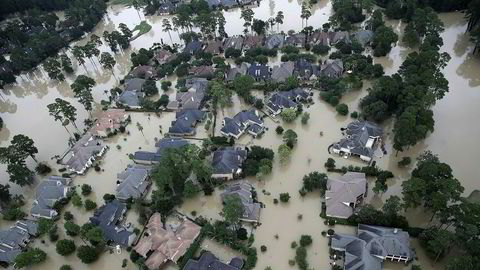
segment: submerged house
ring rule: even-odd
[[[151,79],[149,78],[156,76],[156,71],[154,67],[146,65],[139,65],[132,69],[127,76],[127,77],[132,78]]]
[[[6,264],[13,264],[17,256],[21,254],[31,240],[31,236],[32,238],[38,234],[38,226],[36,222],[29,220],[19,220],[12,226],[6,230],[0,230],[0,262]]]
[[[173,53],[165,49],[159,49],[154,51],[154,58],[157,62],[158,64],[162,65],[167,63],[175,59],[176,59],[176,55]]]
[[[270,79],[270,67],[266,65],[258,63],[253,63],[255,64],[250,65],[247,70],[247,74],[254,78],[256,82],[257,81],[264,81]]]
[[[242,50],[244,40],[242,36],[233,36],[227,38],[224,43],[224,50],[231,48],[237,50]]]
[[[208,66],[205,65],[201,66],[195,66],[191,67],[188,71],[190,75],[192,75],[196,77],[200,77],[205,78],[212,77],[214,73],[214,69],[212,66]]]
[[[137,236],[133,232],[133,228],[127,228],[123,223],[124,218],[127,210],[126,205],[118,200],[114,200],[108,203],[107,203],[96,210],[93,217],[90,217],[90,222],[99,227],[103,231],[104,237],[108,244],[119,245],[125,247],[131,246]]]
[[[374,34],[373,31],[369,30],[361,30],[357,31],[352,34],[352,38],[359,42],[362,46],[365,46],[370,44],[373,39]]]
[[[117,132],[122,126],[125,127],[127,123],[128,119],[128,115],[124,109],[109,109],[106,111],[102,111],[98,117],[96,121],[90,131],[91,131],[92,135],[100,137],[107,137],[109,134]]]
[[[248,50],[250,49],[263,47],[263,46],[265,39],[264,35],[246,35],[245,38],[243,45],[243,50]]]
[[[58,176],[51,176],[46,179],[40,182],[36,189],[36,197],[33,203],[31,211],[31,215],[36,218],[44,218],[51,219],[57,216],[58,212],[54,209],[55,203],[63,199],[66,199],[71,188],[70,186],[71,182],[71,178],[66,178]]]
[[[200,226],[187,219],[186,219],[174,228],[164,229],[162,219],[160,213],[154,213],[150,218],[145,230],[144,237],[142,237],[135,247],[136,252],[146,259],[145,264],[151,270],[159,269],[162,265],[168,261],[171,261],[175,263],[185,254],[190,246],[200,234],[201,228]]]
[[[118,98],[118,103],[122,104],[124,106],[131,108],[141,108],[140,104],[143,98],[145,98],[145,93],[141,91],[143,90],[143,86],[146,80],[145,79],[137,78],[133,78],[131,79],[126,79],[124,85],[124,90],[122,93]]]
[[[285,35],[283,34],[275,34],[267,36],[265,43],[265,45],[268,49],[281,48],[284,46],[285,40]]]
[[[280,65],[276,66],[273,67],[271,78],[274,82],[285,82],[288,78],[292,76],[295,68],[295,66],[294,62],[290,61],[282,63]]]
[[[388,260],[406,263],[413,259],[413,252],[410,246],[409,234],[401,229],[375,226],[359,224],[357,228],[357,235],[334,234],[331,240],[331,249],[344,253],[344,270],[351,270],[363,269],[374,270],[379,270],[383,269],[383,261]]]
[[[317,45],[321,45],[328,46],[329,44],[329,36],[328,32],[317,30],[318,31],[314,31],[308,38],[308,43],[312,46]]]
[[[195,127],[199,123],[203,121],[206,115],[204,111],[193,109],[185,109],[176,113],[176,120],[172,122],[171,126],[169,129],[168,134],[171,136],[191,136],[195,135],[196,131]]]
[[[338,178],[329,178],[327,182],[327,189],[325,193],[326,213],[327,217],[343,218],[347,218],[352,215],[357,204],[361,203],[366,195],[367,189],[367,184],[365,174],[356,172],[348,172]]]
[[[314,65],[309,61],[303,58],[299,58],[301,59],[296,60],[294,64],[294,75],[300,79],[306,80],[315,79],[319,73],[319,67],[316,65]]]
[[[247,151],[243,149],[230,147],[224,149],[218,150],[214,152],[213,157],[212,163],[213,171],[212,178],[231,180],[241,175],[242,173],[242,167],[243,163],[247,157]]]
[[[204,52],[214,54],[212,55],[217,55],[223,52],[223,46],[222,41],[218,40],[213,40],[215,41],[211,41],[208,43],[207,44],[204,50]]]
[[[345,42],[343,43],[350,44],[351,42],[350,35],[348,32],[344,31],[340,31],[338,32],[329,32],[329,40],[331,45],[334,45],[340,42]]]
[[[222,262],[217,258],[210,252],[206,251],[207,252],[202,253],[201,257],[197,260],[189,259],[187,263],[182,270],[204,270],[208,269],[215,270],[239,270],[243,268],[244,262],[241,257],[236,257],[232,259],[228,264]]]
[[[181,138],[163,138],[156,143],[154,147],[158,147],[156,152],[140,151],[136,151],[133,156],[133,162],[140,164],[154,164],[159,163],[162,157],[168,149],[179,149],[189,144],[188,141]]]
[[[266,107],[270,113],[274,115],[278,115],[283,109],[292,108],[296,108],[300,102],[305,102],[309,99],[310,95],[310,91],[305,88],[297,88],[287,91],[282,91],[274,93],[269,99]]]
[[[360,157],[361,160],[368,162],[372,160],[374,152],[374,148],[377,141],[380,140],[383,134],[383,129],[376,124],[372,122],[366,121],[355,121],[348,125],[344,132],[345,137],[338,142],[333,144],[332,148],[333,152],[337,154],[349,156],[351,155]]]
[[[150,185],[149,175],[151,170],[151,167],[144,166],[140,165],[128,165],[126,169],[122,172],[117,175],[116,198],[121,201],[126,201],[131,198],[136,199],[144,197],[148,191],[148,188]]]
[[[205,97],[206,90],[208,86],[208,82],[207,79],[201,78],[191,78],[187,80],[185,87],[188,89],[186,92],[177,92],[175,100],[170,101],[167,106],[167,109],[173,110],[190,109],[200,109],[203,104]]]
[[[192,41],[186,44],[184,49],[183,52],[186,53],[193,55],[195,54],[203,51],[204,45],[202,42],[195,40]]]
[[[93,163],[97,158],[102,156],[105,152],[108,146],[104,145],[102,141],[93,137],[91,133],[87,132],[82,138],[80,138],[64,157],[67,161],[64,163],[70,171],[74,172],[78,174],[83,174]]]
[[[263,120],[259,116],[259,112],[255,109],[251,109],[247,111],[242,111],[236,114],[233,118],[225,117],[222,123],[222,127],[220,132],[223,136],[232,137],[237,139],[246,132],[250,134],[255,137],[264,132],[264,125]]]
[[[243,216],[239,219],[246,222],[251,222],[258,223],[260,214],[261,204],[254,201],[253,196],[254,187],[251,185],[243,181],[227,186],[224,192],[221,194],[222,202],[225,203],[226,198],[233,196],[233,197],[237,197],[241,200],[244,210]]]
[[[321,66],[321,70],[320,72],[322,76],[325,76],[329,78],[340,78],[343,74],[344,70],[343,61],[340,59],[327,59]]]
[[[297,33],[287,37],[285,41],[285,46],[290,46],[302,48],[305,47],[306,35],[303,33]]]
[[[235,80],[235,78],[239,76],[246,75],[247,73],[248,68],[250,64],[244,62],[239,66],[231,68],[228,70],[225,76],[225,80],[228,82]]]

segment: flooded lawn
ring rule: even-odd
[[[319,193],[309,194],[302,198],[298,192],[302,185],[301,179],[304,175],[314,171],[324,172],[324,164],[328,157],[335,158],[338,167],[345,165],[365,165],[358,160],[328,155],[327,147],[341,138],[340,128],[344,127],[351,121],[350,117],[339,116],[331,106],[321,101],[315,92],[314,104],[304,110],[310,113],[311,117],[307,125],[302,125],[299,120],[291,124],[281,124],[286,129],[294,129],[298,135],[298,144],[294,149],[289,163],[282,166],[275,160],[272,174],[260,182],[254,178],[246,180],[256,187],[258,199],[266,205],[261,211],[261,225],[254,230],[255,238],[254,246],[259,250],[257,269],[264,270],[268,265],[275,269],[289,269],[288,261],[295,257],[294,251],[290,246],[292,241],[298,241],[302,234],[312,235],[313,245],[307,249],[307,259],[312,269],[329,269],[328,239],[320,234],[329,229],[320,217],[321,202]],[[390,189],[380,197],[369,190],[367,201],[379,207],[389,195],[400,194],[402,181],[410,175],[408,169],[399,170],[396,163],[404,156],[415,157],[424,150],[430,150],[438,155],[442,161],[450,164],[456,176],[465,188],[465,197],[479,187],[477,177],[480,173],[480,168],[477,164],[480,157],[480,146],[477,139],[480,135],[480,126],[470,119],[480,118],[480,93],[480,58],[471,55],[473,48],[465,31],[466,23],[461,13],[440,14],[445,26],[443,51],[449,52],[452,58],[444,72],[450,83],[450,92],[433,107],[435,117],[435,132],[429,135],[425,141],[396,156],[391,147],[391,133],[386,140],[388,155],[376,160],[379,167],[393,172],[396,177],[387,182]],[[59,168],[51,157],[62,154],[67,148],[68,133],[48,113],[46,106],[58,97],[69,101],[78,109],[77,126],[84,128],[83,120],[89,115],[74,98],[70,86],[76,75],[85,74],[95,79],[97,84],[94,88],[95,108],[100,109],[100,100],[108,98],[104,92],[119,84],[109,71],[97,70],[88,60],[84,67],[76,66],[76,74],[60,84],[49,80],[40,70],[23,75],[17,80],[18,84],[7,87],[0,102],[0,109],[5,125],[0,134],[0,146],[7,145],[14,135],[22,133],[32,138],[39,150],[38,160],[45,161],[54,168]],[[128,132],[106,140],[109,149],[100,162],[101,172],[90,170],[86,175],[75,177],[73,184],[79,186],[85,183],[93,186],[93,193],[87,197],[97,202],[99,206],[103,204],[103,193],[115,193],[116,175],[132,163],[127,155],[139,150],[154,151],[155,138],[160,138],[159,125],[165,132],[174,118],[174,113],[164,113],[159,116],[140,113],[130,113],[133,122],[126,128]],[[114,71],[117,78],[121,78],[128,73],[131,65],[129,59],[130,53],[144,47],[150,47],[154,42],[180,43],[178,33],[172,33],[172,42],[161,26],[163,17],[150,16],[139,18],[135,9],[118,6],[108,7],[108,13],[93,32],[100,37],[105,30],[111,31],[120,23],[125,23],[131,29],[145,19],[153,29],[132,42],[132,48],[115,55],[117,64]],[[285,15],[284,24],[279,26],[280,31],[301,30],[300,1],[286,0],[263,0],[258,7],[252,7],[256,18],[266,19],[275,16],[280,9]],[[199,196],[184,202],[180,210],[189,216],[193,210],[206,218],[219,219],[221,210],[220,189],[208,197]],[[47,240],[45,245],[36,240],[33,245],[43,249],[49,254],[46,262],[30,269],[57,269],[64,264],[71,264],[75,270],[86,268],[75,255],[62,257],[56,253],[54,245]],[[273,131],[278,124],[266,117],[265,124],[268,130],[259,140],[245,134],[237,143],[246,145],[253,144],[271,148],[276,152],[283,139]],[[398,44],[387,57],[375,58],[374,62],[383,64],[386,74],[395,73],[410,50]],[[93,269],[121,269],[122,260],[129,257],[124,250],[121,255],[104,253],[98,261],[87,267]],[[314,6],[308,24],[316,28],[327,22],[331,9],[331,2],[324,0]],[[225,12],[226,30],[230,35],[243,33],[243,25],[238,8]],[[233,116],[241,110],[251,108],[234,95],[233,106],[218,112],[215,134],[219,134],[223,116]],[[366,95],[366,89],[371,85],[366,81],[362,90],[350,92],[343,97],[342,102],[346,103],[351,111],[358,110],[359,99]],[[206,249],[211,250],[224,261],[229,261],[236,253],[207,239],[202,245]],[[423,269],[437,269],[442,264],[435,265],[430,262],[414,239],[413,243]],[[409,220],[413,226],[425,225],[427,218],[420,209],[408,213]],[[25,210],[29,211],[35,186],[20,188],[12,184],[14,192],[23,194],[27,199]],[[76,224],[84,224],[92,214],[69,205],[66,209],[74,213]],[[273,199],[283,192],[290,192],[290,202],[274,204]],[[354,233],[354,228],[336,225],[333,230],[343,233]],[[206,139],[207,133],[203,123],[197,127],[197,137]],[[386,263],[384,269],[410,269],[402,264]],[[0,165],[0,178],[3,184],[7,182],[6,166]],[[130,210],[128,219],[134,226],[139,227],[135,213]],[[389,21],[395,30],[400,32],[405,25],[397,21]],[[63,219],[58,222],[60,238],[63,238]],[[387,121],[383,126],[389,134],[393,123]],[[144,127],[143,134],[136,127],[137,121]],[[173,99],[176,93],[173,89],[166,93]],[[265,253],[260,252],[260,245],[268,246]],[[125,269],[136,269],[130,261]],[[0,226],[5,227],[10,223],[1,220]],[[28,167],[32,168],[36,165],[29,159]],[[167,78],[175,85],[176,77]],[[164,269],[177,269],[172,264]],[[373,188],[373,180],[369,180],[369,188]],[[107,47],[103,45],[100,51],[108,51]],[[82,45],[89,38],[77,42]],[[82,241],[77,238],[77,247]],[[279,56],[273,62],[281,61]]]

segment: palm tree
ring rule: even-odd
[[[283,26],[284,15],[282,11],[278,11],[278,12],[275,18],[275,22],[277,23],[277,33],[279,30],[279,25],[282,24]]]
[[[172,25],[168,19],[166,17],[162,22],[163,32],[168,32],[170,38],[172,43],[173,43],[173,42],[170,32],[172,29]]]
[[[247,33],[248,33],[248,28],[252,25],[253,15],[254,17],[254,12],[250,9],[246,8],[248,9],[244,9],[241,11],[241,15],[240,18],[244,19],[245,23],[244,24],[245,29],[244,32]]]
[[[306,2],[303,2],[301,8],[302,27],[303,29],[303,22],[304,18],[306,21],[306,25],[308,22],[308,18],[312,15],[310,10],[309,9]]]

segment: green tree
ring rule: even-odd
[[[119,26],[120,31],[121,31],[123,36],[127,39],[129,40],[131,39],[133,35],[132,31],[128,28],[126,24],[122,23],[120,23]]]
[[[286,203],[289,201],[290,197],[289,193],[288,192],[286,193],[281,193],[279,194],[279,198],[281,202]]]
[[[279,29],[279,27],[280,24],[284,25],[283,24],[284,16],[283,11],[278,11],[276,17],[275,16],[275,21],[277,24],[277,33]]]
[[[14,183],[20,186],[31,185],[33,182],[33,177],[34,175],[32,171],[28,169],[24,161],[20,159],[20,161],[13,163],[8,164],[7,167],[7,173],[9,174],[10,178],[9,180]]]
[[[87,231],[85,236],[86,238],[92,245],[97,246],[104,241],[104,234],[101,228],[97,227],[98,226],[94,226]]]
[[[252,21],[253,19],[254,13],[251,9],[247,8],[246,9],[242,9],[240,18],[244,20],[245,21],[244,24],[245,29],[244,30],[245,33],[248,33],[248,28],[252,25]]]
[[[233,86],[238,95],[246,99],[250,96],[250,92],[253,87],[254,82],[255,82],[253,78],[251,76],[247,75],[242,75],[236,77],[233,82]]]
[[[302,235],[299,242],[301,247],[306,247],[312,244],[313,241],[311,236],[309,235]]]
[[[92,191],[92,187],[90,185],[86,184],[82,184],[81,188],[81,192],[83,196],[88,196]]]
[[[94,80],[91,78],[87,76],[83,75],[79,75],[71,86],[72,91],[73,89],[74,95],[78,100],[85,108],[88,112],[91,112],[92,108],[93,97],[92,94],[92,87],[96,84]]]
[[[104,69],[109,69],[114,77],[116,78],[116,77],[113,70],[115,65],[116,65],[116,61],[110,53],[106,52],[102,52],[100,58],[100,63]]]
[[[38,264],[44,261],[45,261],[47,256],[45,252],[38,248],[34,248],[26,251],[18,255],[15,259],[15,268],[17,269],[26,267]]]
[[[143,88],[144,91],[146,96],[152,96],[158,94],[158,89],[156,85],[156,81],[154,80],[147,80],[144,85]]]
[[[398,36],[393,30],[391,27],[384,26],[380,26],[375,30],[372,42],[372,47],[374,50],[374,56],[378,57],[387,55],[390,51],[392,47],[391,48],[391,44],[396,43],[398,40]]]
[[[164,20],[163,18],[162,24],[163,32],[167,32],[168,33],[171,40],[173,42],[170,31],[172,30],[172,25],[170,21],[166,18]]]
[[[65,239],[63,239],[56,242],[56,249],[57,253],[63,256],[66,256],[71,254],[75,251],[76,247],[74,241]]]
[[[296,119],[297,115],[296,109],[292,108],[286,108],[285,110],[284,108],[280,114],[280,116],[283,120],[284,121],[288,123],[292,122]]]
[[[72,53],[74,57],[77,61],[77,62],[81,64],[85,69],[86,71],[85,63],[85,59],[84,61],[85,55],[84,51],[81,46],[75,45],[72,49]]]
[[[243,216],[244,211],[244,207],[241,201],[241,199],[237,196],[227,196],[224,200],[224,204],[223,208],[222,213],[221,213],[224,218],[225,222],[226,222],[234,227],[234,231],[240,224],[240,220]]]
[[[60,61],[63,71],[67,73],[68,74],[72,74],[74,71],[72,65],[72,63],[69,57],[65,54],[61,54],[60,57]]]
[[[136,124],[137,128],[142,134],[142,136],[144,136],[143,129],[144,129],[141,123],[137,122]]]
[[[220,106],[222,109],[227,106],[228,106],[232,103],[232,99],[233,93],[229,88],[225,87],[223,83],[219,82],[213,82],[210,87],[209,89],[209,93],[211,96],[213,100],[214,107]]]
[[[64,227],[67,235],[71,236],[75,236],[79,235],[80,231],[80,226],[71,221],[67,221],[64,223]]]
[[[185,184],[184,190],[184,194],[186,198],[192,198],[196,196],[200,191],[201,190],[198,185],[195,184],[191,181],[186,181]]]
[[[66,127],[69,123],[73,123],[71,124],[77,129],[78,129],[75,123],[76,119],[76,108],[67,101],[59,98],[56,98],[54,103],[47,105],[48,110],[50,115],[53,116],[55,121],[59,121],[61,122],[63,127],[66,129],[67,133],[71,134],[70,133]]]
[[[85,264],[89,264],[94,262],[98,259],[98,255],[97,250],[93,247],[86,245],[82,245],[84,246],[80,246],[77,250],[77,257]]]
[[[12,138],[11,143],[11,147],[13,147],[14,151],[16,151],[17,155],[19,155],[21,159],[25,159],[29,155],[34,161],[38,163],[34,155],[38,153],[38,150],[34,144],[33,140],[27,136],[22,134],[17,134]]]
[[[297,138],[298,136],[296,132],[291,129],[287,129],[283,134],[283,140],[291,149],[297,142]]]
[[[307,27],[308,25],[308,20],[311,16],[312,14],[308,6],[307,2],[303,2],[301,8],[301,16],[300,16],[302,20],[302,29],[303,27],[303,22],[305,19],[306,25]]]
[[[88,211],[90,211],[96,208],[97,208],[97,206],[96,202],[93,201],[89,199],[86,199],[85,202],[85,209]]]
[[[349,110],[348,109],[348,105],[347,105],[343,103],[341,104],[339,104],[336,106],[336,110],[339,114],[344,116],[348,114]]]
[[[328,179],[326,174],[317,172],[318,171],[314,171],[303,177],[303,189],[306,191],[310,192],[319,189],[322,196],[324,195],[327,188],[327,179]]]
[[[291,148],[285,144],[283,144],[278,147],[278,152],[281,164],[285,164],[289,161],[291,153]]]
[[[253,23],[251,27],[254,32],[258,34],[256,35],[261,35],[265,33],[266,29],[265,29],[268,25],[268,23],[262,20],[258,19],[253,19]]]
[[[65,81],[65,77],[61,71],[61,63],[55,58],[49,58],[43,63],[43,67],[44,69],[47,73],[50,79],[61,81]]]

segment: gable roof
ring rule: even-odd
[[[116,198],[120,200],[125,201],[131,198],[135,199],[143,197],[147,191],[149,184],[148,178],[151,168],[149,167],[138,165],[128,165],[124,172],[117,174],[117,179],[120,183],[116,186]]]
[[[177,92],[175,100],[169,102],[166,108],[173,109],[199,109],[205,97],[206,89],[208,85],[208,81],[203,78],[191,78],[186,81],[185,87],[188,89],[186,92]]]
[[[203,48],[204,44],[202,42],[194,40],[186,44],[185,48],[184,48],[183,52],[188,52],[186,53],[194,54],[203,50]]]
[[[179,138],[163,138],[158,141],[154,146],[158,148],[156,152],[138,151],[137,150],[134,154],[134,160],[151,161],[159,162],[161,159],[164,153],[169,149],[178,149],[183,147],[189,144],[185,139]]]
[[[255,48],[262,47],[265,40],[265,36],[263,35],[246,35],[245,37],[244,44],[244,48],[250,49],[251,48]]]
[[[212,270],[240,270],[243,266],[244,263],[242,258],[236,257],[231,260],[229,264],[226,264],[220,261],[210,252],[206,251],[200,256],[199,260],[189,259],[187,263],[182,270],[207,270],[205,269]]]
[[[112,132],[116,129],[120,128],[121,124],[127,119],[128,115],[124,109],[110,109],[101,112],[96,121],[90,130],[92,134],[98,136],[100,131],[101,132],[107,133],[109,129]]]
[[[240,50],[242,49],[244,40],[242,36],[231,36],[226,39],[224,43],[224,47],[225,49],[230,48],[237,49],[235,50]]]
[[[195,127],[197,123],[202,120],[205,116],[205,112],[198,110],[193,109],[189,110],[182,110],[176,113],[176,120],[172,122],[172,126],[168,129],[170,134],[191,134],[195,133]]]
[[[339,78],[343,73],[344,69],[343,65],[343,61],[340,59],[327,59],[321,66],[321,71],[322,75],[332,78]]]
[[[129,79],[126,79],[124,83],[124,87],[125,91],[134,91],[138,92],[142,91],[143,85],[146,81],[145,79],[139,78],[133,78]]]
[[[246,182],[242,181],[237,183],[227,186],[225,190],[221,195],[222,200],[224,203],[227,197],[234,196],[240,198],[244,208],[243,219],[247,221],[253,221],[258,222],[260,213],[261,206],[259,202],[254,202],[252,192],[254,187]]]
[[[329,36],[328,32],[324,32],[319,30],[315,31],[308,37],[308,42],[312,45],[316,45],[320,44],[328,46],[329,44]]]
[[[87,132],[84,136],[77,141],[67,154],[68,159],[65,163],[69,169],[78,173],[82,174],[86,168],[90,166],[91,160],[103,153],[106,147],[101,140],[94,139],[91,133]]]
[[[369,144],[372,138],[377,138],[383,135],[383,129],[376,124],[372,122],[366,121],[354,121],[348,125],[345,131],[346,137],[342,139],[337,143],[332,146],[337,149],[348,149],[353,154],[369,157],[373,157],[373,149]]]
[[[246,111],[242,111],[238,113],[232,118],[226,117],[224,119],[223,126],[220,131],[225,134],[230,135],[238,136],[242,133],[251,125],[256,125],[263,126],[263,121],[258,115],[258,111],[255,109],[251,109]]]
[[[192,67],[189,69],[189,73],[194,75],[198,77],[205,77],[212,76],[214,72],[214,68],[212,66],[208,66],[204,65],[202,66],[196,66]]]
[[[226,148],[224,149],[215,151],[213,155],[212,165],[214,174],[229,174],[234,173],[242,167],[243,162],[246,158],[247,154],[246,150],[231,148]]]
[[[169,51],[164,49],[159,49],[154,51],[154,58],[156,59],[159,64],[164,64],[175,59],[176,59],[176,55]]]
[[[135,237],[133,231],[129,230],[121,224],[120,224],[123,219],[125,213],[127,209],[125,204],[117,200],[113,200],[96,210],[93,217],[90,217],[90,221],[91,223],[100,227],[104,234],[104,238],[108,241],[111,241],[117,244],[124,246],[129,246],[132,241],[132,237]]]
[[[285,43],[286,46],[305,46],[305,41],[306,35],[303,33],[297,33],[287,37]]]
[[[30,236],[34,236],[37,235],[38,226],[35,221],[27,220],[19,220],[12,226],[6,230],[0,230],[0,262],[5,262],[10,264],[14,263],[15,259],[22,251],[30,240]]]
[[[374,33],[370,30],[361,30],[353,33],[353,38],[359,42],[360,44],[364,46],[369,43],[373,40]]]
[[[338,178],[329,178],[327,182],[327,190],[325,194],[326,204],[326,212],[327,216],[330,216],[343,218],[347,218],[353,214],[353,208],[349,204],[356,204],[359,197],[365,195],[366,191],[366,179],[364,173],[352,172],[348,172]]]
[[[280,65],[276,66],[273,67],[271,78],[276,82],[285,82],[288,77],[292,76],[295,66],[294,67],[294,62],[290,61],[282,63]]]
[[[275,34],[267,36],[265,44],[268,49],[278,48],[282,48],[284,44],[285,40],[285,35],[283,34]]]
[[[231,81],[235,80],[236,77],[242,75],[246,75],[249,64],[244,62],[239,66],[235,67],[229,69],[226,75],[226,81]]]
[[[51,176],[46,179],[40,182],[36,189],[36,198],[33,204],[31,211],[32,216],[39,217],[52,218],[58,214],[53,208],[56,202],[61,199],[66,198],[69,190],[69,186],[71,182],[71,178],[65,178],[58,176]]]
[[[213,41],[209,42],[204,50],[204,52],[215,54],[218,54],[222,52],[222,41],[218,40]]]
[[[148,235],[142,238],[135,247],[135,251],[142,256],[146,258],[145,265],[150,269],[158,269],[162,264],[168,260],[175,262],[185,254],[191,244],[193,243],[200,233],[201,227],[187,219],[185,219],[177,228],[164,229],[160,213],[154,213],[150,218],[146,228]]]
[[[286,108],[297,108],[297,101],[302,100],[307,100],[310,94],[303,88],[296,88],[288,91],[282,91],[274,93],[269,99],[267,106],[271,111],[276,112]]]
[[[258,80],[264,80],[270,78],[270,70],[269,66],[263,64],[257,63],[253,63],[255,64],[250,65],[247,70],[247,74]]]
[[[119,96],[118,101],[118,102],[130,107],[136,107],[140,106],[140,103],[141,101],[145,96],[144,92],[136,91],[123,91],[121,95]]]

